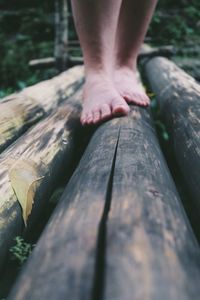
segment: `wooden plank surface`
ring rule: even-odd
[[[65,191],[61,202],[52,217],[8,299],[23,300],[27,299],[34,300],[39,298],[52,300],[77,299],[90,299],[94,300],[103,299],[137,300],[177,299],[198,299],[200,290],[199,280],[200,276],[200,251],[181,204],[173,182],[159,147],[148,111],[141,108],[132,107],[129,117],[119,118],[105,123],[98,128],[92,138],[81,161]]]
[[[79,88],[83,81],[83,67],[79,66],[62,73],[52,79],[41,82],[33,86],[26,88],[20,93],[13,94],[1,100],[0,105],[0,152],[1,152],[14,141],[30,127],[37,122],[43,117],[47,115],[61,103],[71,96]]]
[[[15,236],[21,234],[24,229],[24,223],[22,217],[22,210],[19,201],[22,197],[28,203],[35,201],[32,209],[31,216],[28,220],[28,228],[33,227],[36,220],[44,207],[47,203],[48,198],[56,187],[64,174],[68,174],[71,166],[78,150],[76,148],[78,144],[79,148],[84,136],[82,132],[83,128],[80,124],[79,120],[81,107],[80,100],[81,100],[82,90],[80,90],[73,98],[63,105],[54,113],[36,125],[19,139],[5,151],[0,156],[0,269],[5,261],[6,254]],[[21,194],[16,194],[15,187],[21,188],[22,192],[19,190]],[[30,190],[33,199],[27,197]],[[12,178],[17,183],[13,186]]]
[[[200,187],[199,183],[200,179],[200,85],[190,76],[178,67],[172,62],[164,58],[154,58],[147,63],[145,67],[147,77],[159,103],[161,117],[168,130],[170,138],[169,142],[172,150],[175,155],[179,168],[183,176],[185,185],[188,189],[190,193],[190,198],[191,208],[200,215]]]

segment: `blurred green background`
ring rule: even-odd
[[[54,55],[54,0],[43,1],[39,0],[0,0],[0,59],[0,98],[16,90],[20,90],[26,86],[51,77],[56,74],[56,69],[36,70],[31,70],[27,63],[32,59],[50,57]],[[185,44],[198,43],[198,33],[200,30],[200,0],[189,1],[185,0],[160,0],[149,29],[148,36],[151,37],[151,43],[155,45],[176,45],[183,48]],[[71,18],[69,32],[70,40],[76,37],[74,30],[72,19]]]

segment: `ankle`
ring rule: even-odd
[[[123,73],[125,76],[125,74],[130,75],[131,72],[131,74],[134,73],[136,74],[137,72],[137,66],[128,65],[128,66],[123,65],[121,66],[116,66],[115,69],[115,74],[118,73]]]
[[[112,73],[112,67],[110,63],[99,63],[89,64],[85,62],[85,71],[86,77],[91,78],[89,77],[98,76],[105,76],[110,77]]]
[[[112,73],[107,71],[108,70],[95,69],[91,69],[93,70],[86,71],[86,75],[85,77],[86,79],[85,78],[86,85],[88,83],[92,84],[90,83],[96,83],[98,81],[102,81],[106,82],[104,81],[111,82],[112,80]]]
[[[116,60],[114,70],[115,68],[115,71],[119,70],[123,71],[127,71],[131,72],[129,71],[136,72],[137,70],[137,59],[132,58],[132,59],[124,61],[122,60]]]

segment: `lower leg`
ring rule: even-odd
[[[121,95],[128,101],[126,102],[131,102],[142,105],[148,105],[149,101],[147,96],[144,91],[138,83],[136,71],[138,53],[145,36],[157,2],[157,0],[123,0],[121,8],[116,36],[115,54],[116,58],[115,63],[115,79],[116,87]]]
[[[96,123],[101,120],[109,117],[113,114],[119,113],[126,114],[129,109],[127,104],[121,96],[117,92],[111,79],[113,63],[113,53],[114,41],[121,3],[122,0],[72,0],[72,5],[76,27],[83,53],[86,73],[86,81],[84,91],[83,111],[82,112],[81,120],[83,124],[87,124]]]

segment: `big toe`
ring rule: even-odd
[[[130,109],[126,102],[122,99],[115,99],[112,103],[112,113],[115,115],[127,115],[130,110]]]
[[[129,103],[133,103],[143,106],[148,106],[150,103],[150,101],[148,97],[145,93],[139,93],[131,92],[133,93],[129,93],[125,95],[124,94],[124,99]]]
[[[102,120],[106,120],[110,118],[112,114],[111,109],[111,108],[108,104],[104,104],[101,108],[101,118]]]

